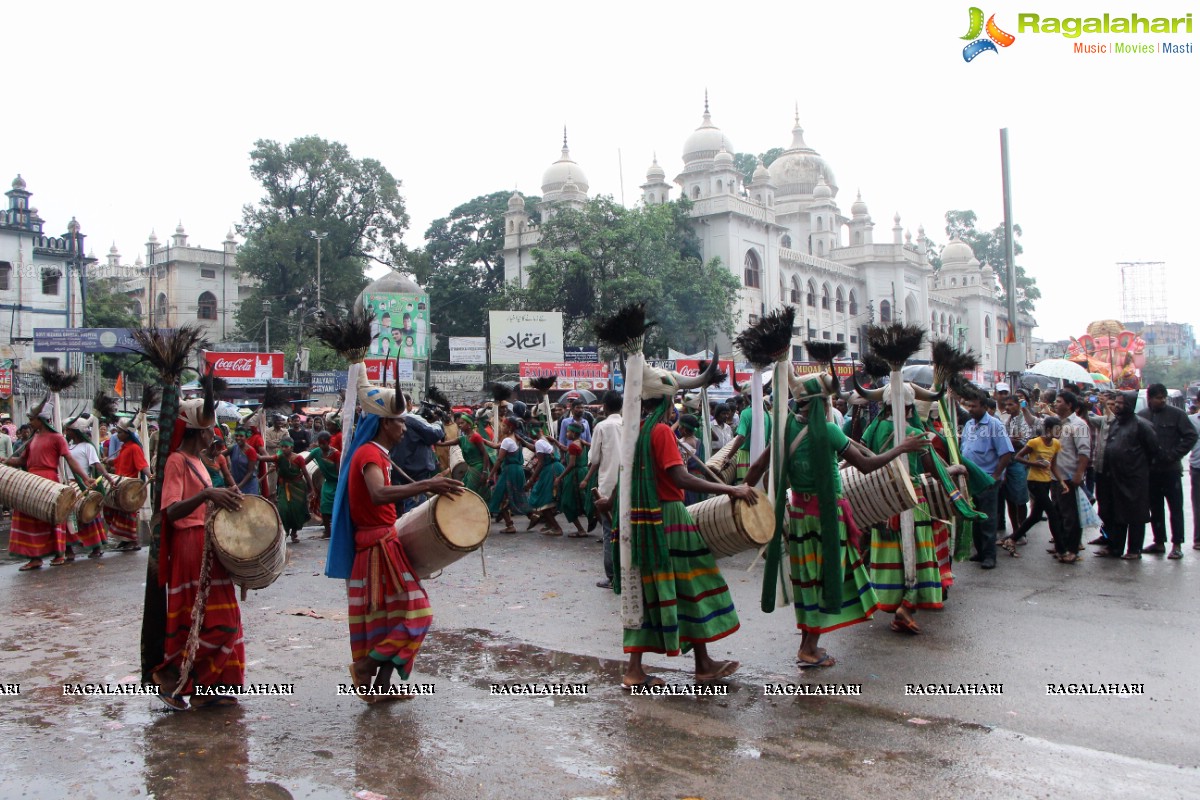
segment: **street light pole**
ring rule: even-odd
[[[328,236],[328,232],[318,232],[314,230],[309,232],[309,235],[317,241],[317,270],[316,293],[316,307],[319,313],[321,309],[321,247],[322,241]]]
[[[265,349],[267,353],[271,353],[270,344],[269,317],[271,308],[271,304],[269,300],[264,299],[262,305],[265,327]]]

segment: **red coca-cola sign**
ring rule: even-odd
[[[208,370],[216,376],[228,379],[276,380],[284,378],[284,353],[209,352],[205,350],[204,357]]]

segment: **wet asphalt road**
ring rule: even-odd
[[[1093,797],[1099,788],[1130,797],[1196,797],[1200,778],[1200,700],[1189,682],[1200,659],[1200,551],[1189,549],[1182,563],[1151,556],[1138,563],[1089,558],[1070,568],[1044,555],[1045,525],[1036,528],[1020,559],[1004,558],[991,573],[963,563],[945,612],[920,612],[921,637],[892,633],[887,616],[822,638],[839,664],[799,674],[793,662],[799,639],[787,608],[766,616],[756,608],[762,571],[747,554],[720,561],[742,619],[742,630],[712,647],[712,656],[742,660],[726,697],[630,697],[622,691],[618,599],[593,585],[602,574],[600,544],[591,539],[554,539],[530,533],[488,539],[486,579],[474,554],[427,583],[436,617],[412,681],[432,685],[434,694],[374,706],[337,694],[349,659],[342,583],[321,577],[325,544],[311,537],[290,548],[288,572],[274,585],[243,602],[249,682],[294,683],[296,695],[247,698],[239,708],[169,715],[151,698],[63,697],[62,683],[134,681],[146,551],[21,574],[14,563],[0,567],[0,684],[20,683],[20,695],[0,695],[0,797],[341,798],[368,791],[391,798],[564,798],[985,797]],[[587,696],[543,698],[490,695],[492,682],[587,683]],[[1047,697],[1049,682],[1143,683],[1143,696]],[[905,683],[1003,683],[1003,695],[982,697],[904,696]],[[862,684],[862,697],[766,697],[763,684]],[[647,657],[647,666],[675,684],[689,685],[690,658]]]

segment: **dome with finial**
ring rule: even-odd
[[[701,125],[688,137],[684,144],[683,151],[683,159],[686,164],[714,158],[722,148],[731,153],[735,152],[733,144],[725,134],[712,123],[706,90],[705,95],[704,112]]]
[[[733,167],[735,161],[733,156],[723,145],[714,158],[714,164],[719,167]]]
[[[227,233],[227,235],[224,241],[228,242],[232,242],[236,241],[235,239],[234,232],[231,227]]]
[[[180,220],[175,230],[175,234],[180,235],[184,234],[185,232],[184,226],[182,224],[181,220]]]
[[[825,160],[804,141],[803,130],[799,123],[798,106],[792,133],[792,144],[769,167],[770,174],[780,197],[803,195],[811,195],[822,177],[830,188],[833,196],[837,195],[837,183],[831,168]]]
[[[509,211],[515,211],[524,210],[525,206],[525,201],[519,192],[514,191],[508,200],[507,206]]]
[[[109,255],[118,255],[119,251],[114,241],[108,251]]]
[[[833,198],[833,192],[829,185],[825,180],[823,175],[819,176],[818,182],[813,191],[813,196],[815,200],[828,200]]]
[[[901,221],[900,213],[897,211],[894,215],[893,221],[895,226],[899,226]]]
[[[589,187],[586,176],[580,167],[570,156],[567,139],[567,132],[564,125],[563,142],[560,158],[548,167],[542,177],[542,191],[543,195],[562,190],[569,177],[573,180],[578,190],[586,193]]]
[[[648,182],[653,182],[665,180],[666,174],[664,169],[659,165],[655,154],[653,158],[652,163],[647,169],[646,176]]]
[[[566,181],[562,186],[561,192],[571,194],[580,192],[580,188],[577,183],[575,183],[573,176],[569,170],[568,172]]]
[[[384,275],[368,284],[358,296],[354,302],[354,309],[360,311],[364,309],[363,300],[366,294],[424,294],[425,290],[409,277],[395,270],[390,270]]]
[[[867,204],[862,199],[860,190],[856,195],[856,200],[851,206],[851,212],[854,217],[865,217],[869,215]]]
[[[159,240],[156,235],[156,233],[153,228],[147,240],[147,244],[157,244]]]
[[[25,190],[27,185],[26,182],[19,173],[12,182],[12,189],[20,191],[21,190]]]
[[[943,268],[967,267],[972,268],[978,268],[979,264],[971,247],[956,236],[943,247],[940,255]]]
[[[752,183],[758,184],[770,181],[770,174],[768,169],[763,163],[760,158],[753,173],[752,179]]]
[[[76,218],[73,216],[68,224],[67,229],[70,234],[76,234],[82,229]]]

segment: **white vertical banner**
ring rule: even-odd
[[[489,315],[491,347],[491,359],[494,364],[518,364],[524,362],[564,362],[563,315],[559,312],[515,311],[490,311]]]

